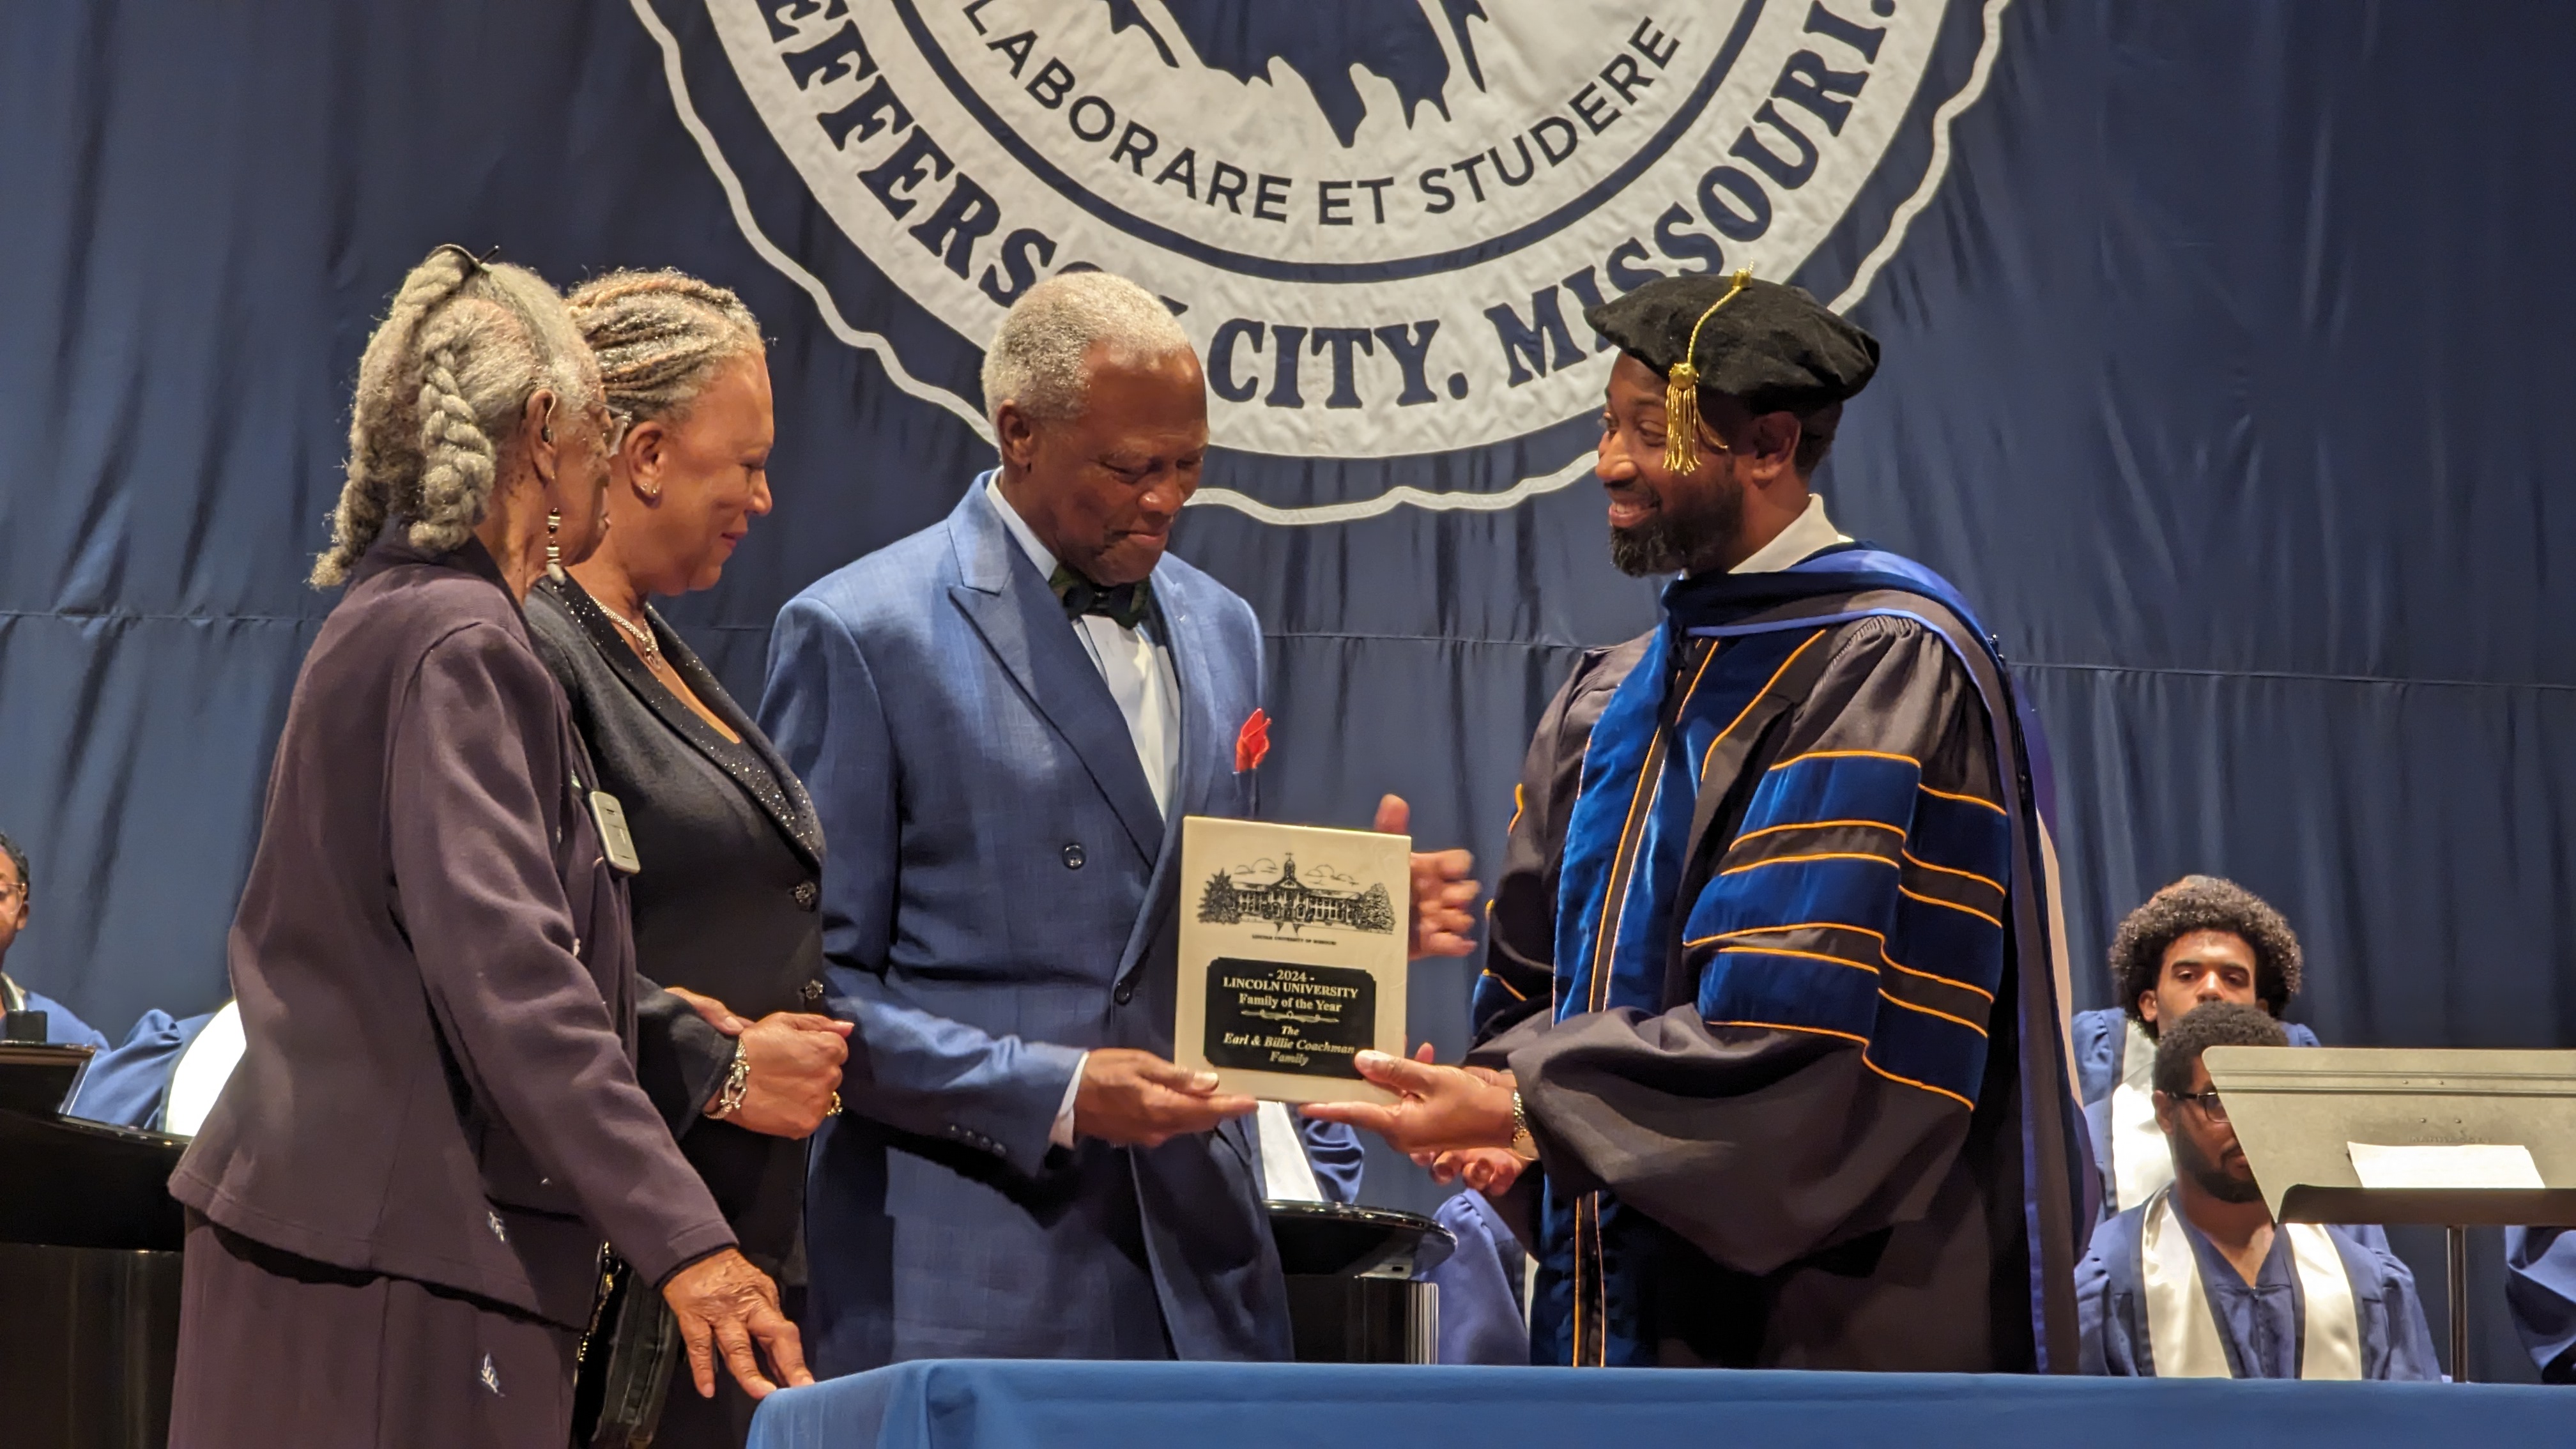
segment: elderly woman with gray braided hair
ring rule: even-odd
[[[407,275],[359,365],[345,488],[315,584],[345,586],[300,671],[273,766],[262,832],[228,947],[247,1047],[170,1185],[188,1213],[172,1442],[207,1449],[276,1445],[563,1446],[572,1434],[576,1364],[608,1244],[671,1304],[701,1392],[712,1393],[716,1353],[750,1394],[768,1392],[756,1342],[781,1382],[807,1382],[797,1333],[634,1075],[635,978],[624,881],[635,861],[554,681],[531,647],[519,602],[550,563],[578,563],[602,537],[613,427],[593,361],[559,296],[535,274],[442,247]]]
[[[603,275],[572,292],[568,305],[601,367],[606,401],[626,426],[610,464],[608,537],[594,554],[534,587],[526,604],[532,638],[565,692],[605,787],[621,799],[643,868],[629,891],[641,984],[639,1076],[755,1264],[789,1282],[799,1279],[806,1140],[837,1105],[849,1024],[805,1010],[819,998],[823,963],[818,895],[824,840],[805,790],[752,720],[649,601],[713,586],[752,521],[772,507],[766,469],[774,433],[764,346],[756,321],[733,292],[670,270]],[[667,1449],[743,1444],[754,1401],[724,1388],[713,1402],[653,1387],[658,1324],[621,1307],[607,1377],[627,1387],[607,1397],[645,1409],[628,1431]]]

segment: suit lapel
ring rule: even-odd
[[[670,630],[666,655],[693,690],[762,761],[778,785],[777,796],[756,789],[748,792],[810,865],[820,867],[821,837],[819,820],[801,781],[778,754],[758,724],[747,716],[697,655]],[[704,738],[684,731],[684,735],[706,752]],[[664,713],[675,707],[686,714],[685,704],[672,697]],[[652,693],[668,696],[668,690],[656,690]]]
[[[1136,753],[1135,741],[1105,683],[1067,621],[1062,606],[994,511],[980,477],[951,517],[961,582],[950,590],[955,601],[1032,704],[1073,750],[1114,810],[1135,847],[1149,863],[1158,860],[1167,829]]]
[[[739,708],[694,652],[670,629],[656,627],[665,658],[689,686],[768,767],[783,798],[777,802],[735,773],[714,749],[720,737],[686,703],[654,677],[596,601],[569,576],[555,587],[557,596],[625,687],[683,741],[741,788],[809,866],[820,866],[820,825],[801,782],[772,749],[763,733]]]
[[[1216,694],[1209,652],[1216,644],[1192,613],[1192,601],[1176,586],[1157,594],[1158,606],[1166,607],[1164,626],[1179,688],[1178,710],[1181,738],[1171,826],[1175,842],[1182,816],[1204,810],[1221,775],[1231,770],[1231,741],[1224,722],[1216,717]]]
[[[1155,875],[1122,957],[1120,976],[1133,970],[1159,933],[1179,893],[1166,888],[1163,877],[1181,868],[1180,834],[1185,816],[1204,811],[1213,793],[1223,728],[1214,715],[1215,693],[1208,651],[1215,642],[1196,626],[1190,601],[1169,571],[1157,578],[1156,604],[1162,640],[1172,660],[1178,695],[1176,714],[1181,732],[1178,764]]]

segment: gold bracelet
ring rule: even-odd
[[[1539,1156],[1534,1137],[1530,1129],[1522,1095],[1515,1090],[1512,1102],[1514,1132],[1507,1149],[1524,1160],[1535,1160]]]

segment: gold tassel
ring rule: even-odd
[[[1750,268],[1739,269],[1732,275],[1730,289],[1695,322],[1682,358],[1668,370],[1665,468],[1672,474],[1685,476],[1696,471],[1700,461],[1697,445],[1700,417],[1698,405],[1698,371],[1693,362],[1699,332],[1709,318],[1744,290],[1754,276]]]
[[[1667,393],[1667,439],[1664,460],[1667,471],[1677,476],[1686,476],[1696,471],[1699,464],[1696,442],[1699,423],[1696,368],[1687,358],[1669,369]]]

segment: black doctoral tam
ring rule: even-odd
[[[1695,367],[1697,387],[1735,396],[1754,412],[1808,413],[1856,395],[1873,376],[1881,350],[1875,337],[1828,310],[1801,287],[1749,278],[1732,297],[1736,279],[1726,274],[1662,278],[1585,312],[1588,324],[1663,377],[1686,360]]]

